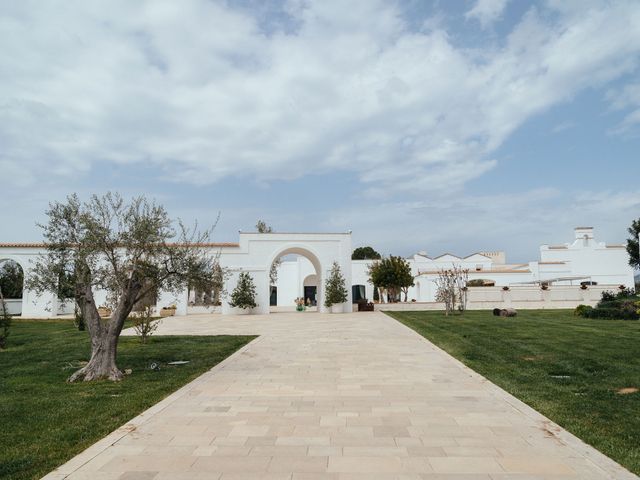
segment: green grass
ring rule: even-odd
[[[132,373],[121,382],[65,383],[66,378],[79,367],[79,362],[88,360],[90,349],[87,333],[77,331],[70,320],[26,320],[14,319],[6,351],[0,352],[0,479],[30,479],[39,478],[212,367],[254,338],[249,336],[154,336],[147,345],[142,345],[136,337],[121,337],[117,365],[122,369],[132,369]],[[170,366],[166,363],[175,360],[189,360],[188,365]],[[151,362],[158,362],[161,370],[155,371],[148,368]]]
[[[584,319],[573,316],[571,311],[563,310],[520,311],[515,318],[493,317],[490,311],[470,311],[461,316],[447,317],[441,312],[385,312],[411,328],[490,380],[635,473],[640,475],[640,393],[621,395],[615,392],[622,387],[640,387],[640,321]],[[553,376],[569,376],[561,379]]]

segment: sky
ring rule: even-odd
[[[640,3],[636,0],[490,0],[322,1],[98,0],[0,0],[0,242],[41,240],[39,227],[48,204],[76,191],[82,198],[114,190],[128,197],[142,194],[163,204],[172,216],[208,225],[220,214],[213,240],[237,242],[238,230],[251,231],[259,218],[278,231],[353,232],[353,246],[370,245],[385,254],[409,255],[422,250],[433,256],[446,252],[462,255],[484,250],[505,250],[509,261],[536,260],[539,244],[572,241],[574,226],[594,226],[597,240],[623,244],[632,219],[640,217]]]

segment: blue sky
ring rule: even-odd
[[[164,204],[173,216],[206,224],[222,214],[214,236],[221,241],[236,241],[238,230],[250,230],[259,218],[281,231],[353,231],[354,245],[370,244],[384,253],[409,255],[421,249],[435,255],[448,251],[462,255],[485,249],[503,249],[513,262],[536,259],[538,244],[570,241],[574,225],[594,225],[598,239],[622,243],[631,220],[640,216],[639,160],[640,132],[640,3],[636,1],[549,0],[537,2],[515,0],[399,1],[355,0],[348,5],[337,1],[144,1],[78,2],[0,2],[0,177],[0,241],[39,241],[36,224],[49,202],[76,191],[83,197],[113,189],[127,195],[145,194]]]

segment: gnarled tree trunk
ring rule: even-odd
[[[82,381],[89,381],[103,379],[118,381],[122,379],[123,375],[116,364],[117,345],[119,336],[112,333],[107,330],[94,342],[92,338],[92,351],[90,360],[84,367],[72,374],[68,380],[69,382]]]
[[[121,296],[117,306],[108,320],[101,319],[94,301],[93,293],[90,285],[78,286],[76,296],[76,300],[85,318],[91,341],[91,357],[88,363],[69,377],[68,382],[100,380],[104,379],[114,381],[120,381],[124,376],[116,364],[117,348],[120,334],[125,321],[132,309],[136,299],[142,288],[142,283],[132,280]]]

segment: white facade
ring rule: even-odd
[[[345,312],[351,311],[352,286],[364,287],[365,297],[371,301],[374,297],[373,286],[369,283],[367,271],[371,260],[352,261],[351,233],[320,234],[300,233],[239,233],[239,243],[209,244],[212,254],[220,253],[220,264],[231,272],[224,289],[229,293],[234,289],[241,271],[249,272],[256,284],[258,305],[251,313],[269,313],[271,292],[269,277],[270,265],[279,258],[284,258],[278,270],[276,306],[294,308],[294,300],[311,291],[320,311],[324,311],[324,283],[334,261],[338,263],[346,280],[349,298],[340,308]],[[560,245],[541,245],[539,260],[520,264],[507,264],[503,252],[482,252],[463,257],[447,254],[432,258],[421,252],[407,259],[415,278],[415,286],[409,289],[408,301],[434,302],[436,293],[435,281],[440,270],[458,266],[469,270],[469,280],[480,279],[493,282],[497,286],[533,286],[542,282],[560,286],[579,286],[581,282],[595,282],[599,285],[634,287],[634,272],[628,264],[628,256],[624,245],[609,245],[595,240],[592,228],[576,228],[573,242]],[[61,305],[53,294],[37,296],[25,289],[22,304],[22,315],[26,317],[48,317],[69,312],[70,304]],[[0,244],[0,260],[13,260],[20,264],[27,278],[37,256],[44,252],[44,246],[32,244]],[[163,293],[158,300],[158,308],[176,304],[178,314],[186,314],[189,306],[186,290],[178,295]],[[224,313],[243,313],[228,305],[228,294],[219,309]],[[570,289],[553,291],[549,296],[566,295],[577,295]],[[96,292],[96,301],[100,304],[106,300],[105,292]],[[492,293],[487,290],[482,294],[503,298],[507,293]],[[19,307],[12,302],[13,312]]]
[[[624,245],[610,245],[595,241],[592,227],[580,227],[575,229],[575,238],[573,242],[554,246],[544,245],[540,246],[540,260],[519,264],[506,264],[504,252],[479,252],[463,258],[447,253],[432,259],[422,252],[407,259],[415,277],[415,286],[409,289],[408,300],[420,302],[434,302],[436,293],[435,281],[440,270],[457,266],[469,270],[469,280],[479,279],[492,281],[498,286],[530,285],[543,282],[558,285],[578,285],[582,282],[595,282],[599,285],[624,286],[634,289],[634,273],[628,262],[628,255]],[[372,261],[353,261],[352,273],[354,284],[368,285],[367,298],[373,299],[373,290],[368,283],[367,267]]]
[[[314,281],[317,286],[316,297],[319,311],[325,311],[323,286],[334,262],[338,263],[347,285],[351,285],[351,256],[352,250],[351,233],[244,233],[240,232],[239,243],[207,244],[212,255],[220,254],[220,264],[230,273],[225,285],[225,290],[230,293],[235,287],[241,272],[247,272],[251,275],[256,286],[257,296],[256,300],[257,306],[250,313],[268,314],[270,306],[270,294],[269,275],[270,267],[276,259],[289,255],[299,255],[307,260],[308,264],[301,268],[283,273],[283,301],[293,305],[293,301],[300,293],[305,281],[309,284]],[[69,302],[61,304],[54,294],[37,295],[28,289],[24,289],[21,312],[24,317],[35,318],[46,318],[69,312]],[[30,274],[37,257],[45,252],[45,246],[41,244],[0,244],[0,261],[13,260],[22,267],[26,279]],[[158,308],[175,305],[177,314],[187,314],[188,306],[188,293],[186,289],[178,294],[162,292],[157,303]],[[221,309],[222,313],[249,313],[239,309],[232,308],[229,304],[228,297],[222,301]],[[351,312],[351,290],[349,289],[347,301],[336,308],[346,312]],[[98,305],[106,302],[106,292],[98,291],[94,294]]]

